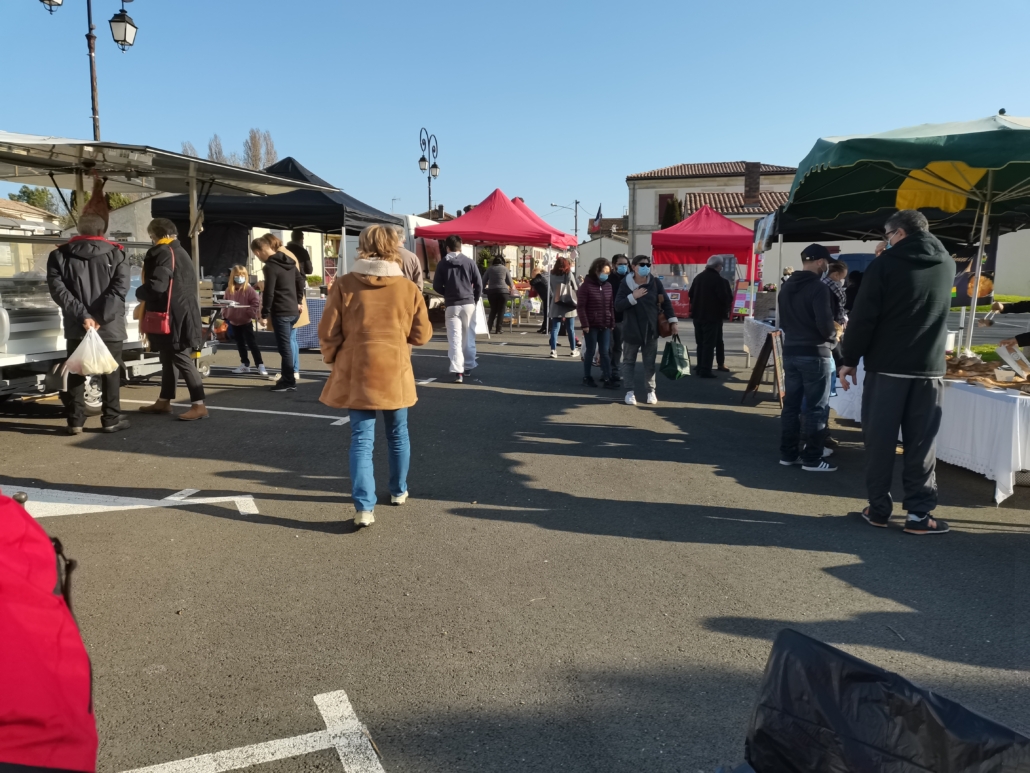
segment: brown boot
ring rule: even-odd
[[[164,399],[158,399],[153,405],[143,406],[139,408],[139,412],[154,414],[167,414],[172,412],[171,401]]]
[[[179,414],[176,418],[182,421],[193,421],[201,419],[207,419],[209,415],[206,406],[203,404],[193,404],[189,410],[183,414]]]

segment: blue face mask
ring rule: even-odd
[[[242,284],[246,281],[244,277],[242,276],[235,276],[234,279],[235,284]]]
[[[628,270],[628,266],[623,264],[616,266],[616,272],[621,275],[627,274]]]
[[[598,274],[598,278],[601,282],[605,282],[608,281],[609,277],[609,273],[600,273],[602,274]]]
[[[645,277],[649,275],[651,271],[651,267],[644,265],[639,265],[636,269],[639,276]]]

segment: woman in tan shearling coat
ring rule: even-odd
[[[330,289],[318,331],[323,360],[334,367],[319,399],[328,406],[349,409],[351,433],[349,460],[357,527],[374,523],[375,483],[372,458],[377,410],[383,411],[389,450],[391,504],[402,505],[408,497],[407,480],[410,458],[406,410],[417,402],[409,345],[425,345],[433,335],[421,289],[403,276],[397,234],[386,226],[369,226],[360,235],[357,260],[351,272],[337,279]]]

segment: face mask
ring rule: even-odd
[[[891,249],[891,248],[893,245],[888,241],[887,241],[884,249],[887,250]]]
[[[627,274],[628,270],[628,266],[624,265],[618,265],[616,268],[616,272],[621,275]]]
[[[245,278],[242,276],[235,276],[234,279],[235,284],[242,284],[245,282]]]
[[[821,278],[826,279],[824,278],[828,277],[829,273],[828,269],[824,269],[821,274]]]
[[[609,273],[603,273],[598,275],[598,279],[602,282],[606,282],[609,278]]]
[[[639,265],[636,270],[639,276],[645,277],[649,275],[651,270],[651,266]]]

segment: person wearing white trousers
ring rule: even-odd
[[[475,336],[471,326],[483,292],[482,276],[472,259],[461,253],[462,243],[460,236],[452,235],[446,239],[447,254],[439,263],[434,274],[433,286],[435,291],[445,298],[445,318],[449,349],[450,372],[454,375],[454,383],[461,383],[477,365]]]
[[[477,366],[476,341],[471,325],[476,313],[476,304],[463,304],[447,307],[445,311],[445,319],[449,350],[449,368],[450,372],[459,376],[466,375]]]

